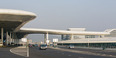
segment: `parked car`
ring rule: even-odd
[[[32,44],[29,44],[29,47],[32,47]]]
[[[35,47],[38,47],[38,44],[34,44]]]

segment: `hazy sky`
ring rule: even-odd
[[[116,28],[116,0],[1,0],[0,3],[0,8],[7,9],[13,9],[29,11],[34,12],[36,15],[37,13],[37,18],[34,20],[26,24],[24,27],[34,28],[38,28],[55,29],[62,29],[64,30],[68,28],[87,28],[87,30],[98,31],[104,31],[106,29]],[[34,40],[38,40],[40,38],[42,39],[44,37],[41,37],[43,35],[31,35],[27,37],[29,38],[33,38]],[[58,37],[57,35],[56,37]]]

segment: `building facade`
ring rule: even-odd
[[[103,32],[107,32],[110,34],[108,35],[62,35],[62,41],[61,41],[57,44],[62,45],[63,44],[64,45],[68,45],[72,44],[76,46],[87,47],[100,47],[104,48],[102,47],[111,48],[116,48],[116,29],[108,29]],[[68,31],[76,31],[74,32],[78,31],[82,31],[84,32],[87,30],[84,28],[69,28]]]

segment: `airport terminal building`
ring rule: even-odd
[[[116,29],[108,29],[103,32],[107,32],[110,34],[106,35],[102,35],[96,34],[98,35],[91,35],[93,34],[89,35],[90,34],[86,35],[62,35],[62,41],[61,41],[57,44],[62,45],[70,45],[71,44],[76,46],[87,47],[101,47],[112,48],[116,48]],[[88,32],[90,32],[85,30],[87,29],[83,28],[70,28],[66,30],[71,31],[76,31],[74,32],[79,31],[81,31],[86,32],[84,31]]]
[[[21,38],[25,38],[28,34],[44,34],[44,43],[48,44],[49,38],[48,34],[49,36],[49,34],[56,35],[61,35],[62,39],[62,41],[59,41],[58,44],[61,45],[68,45],[72,44],[77,46],[92,47],[102,47],[104,46],[110,48],[115,48],[116,46],[116,29],[110,29],[106,30],[103,32],[85,31],[87,30],[84,28],[70,28],[67,30],[58,30],[48,29],[32,28],[22,28],[25,24],[32,20],[36,18],[37,16],[36,14],[31,12],[19,10],[5,9],[0,9],[0,46],[8,45],[12,45],[12,43],[15,44],[19,44]]]

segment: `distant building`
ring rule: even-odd
[[[114,48],[115,47],[116,49],[116,29],[108,29],[103,32],[106,32],[111,33],[108,35],[101,35],[100,33],[100,35],[96,33],[96,35],[94,34],[93,36],[92,34],[90,35],[91,34],[83,35],[79,34],[81,35],[72,35],[74,34],[70,35],[62,35],[62,41],[59,41],[58,44],[61,45],[59,44],[63,45],[61,44],[65,45],[68,45],[73,44],[77,46],[91,47],[103,47],[104,46],[108,48]],[[80,32],[78,31],[83,32],[89,32],[91,31],[86,31],[86,29],[84,28],[70,28],[66,30],[71,31],[75,31],[75,32],[77,31]]]
[[[78,39],[85,38],[85,35],[62,35],[62,40],[66,40]],[[66,30],[70,31],[85,31],[87,29],[83,28],[70,28]],[[72,39],[71,38],[72,36]]]

